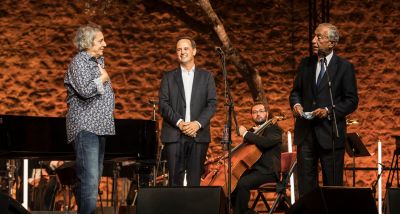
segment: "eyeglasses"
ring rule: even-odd
[[[258,111],[256,110],[252,111],[252,114],[263,113],[267,112],[263,109],[259,110]]]

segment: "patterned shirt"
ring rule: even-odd
[[[101,74],[98,65],[104,66],[104,59],[102,56],[97,60],[86,52],[85,51],[81,51],[73,58],[65,75],[64,83],[68,93],[67,100],[68,109],[66,117],[66,123],[68,143],[72,142],[81,130],[88,131],[98,135],[114,135],[115,133],[113,110],[114,110],[114,95],[110,80],[102,84],[100,77]]]

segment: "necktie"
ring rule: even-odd
[[[316,84],[318,87],[325,73],[325,68],[324,59],[322,59],[324,58],[320,59],[320,63],[321,67],[320,72],[317,79],[317,84]]]

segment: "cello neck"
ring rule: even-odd
[[[275,116],[265,122],[259,126],[260,127],[253,132],[253,133],[259,135],[261,135],[265,128],[266,128],[274,124],[278,121],[284,120],[287,118],[284,115],[282,116]]]
[[[262,124],[256,129],[253,133],[257,135],[261,135],[265,128],[266,128],[274,124],[278,121],[286,119],[284,116],[275,116],[273,117]],[[237,150],[243,146],[243,145],[247,145],[246,144],[244,141],[238,145],[230,150],[233,152]],[[225,154],[220,160],[224,159],[228,157],[228,154]]]

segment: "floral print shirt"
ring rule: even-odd
[[[115,100],[113,91],[110,80],[102,84],[100,77],[101,74],[98,65],[104,66],[104,58],[102,57],[97,59],[84,51],[81,51],[73,58],[65,75],[64,82],[68,95],[66,100],[68,107],[66,118],[66,123],[68,143],[73,141],[80,131],[88,131],[98,135],[115,135],[114,117],[113,113]]]

